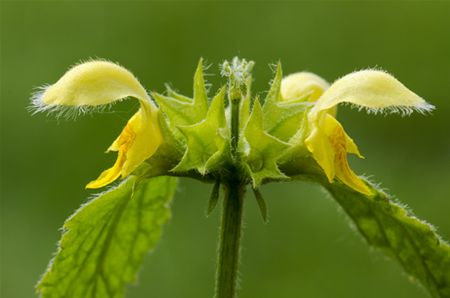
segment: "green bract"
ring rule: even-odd
[[[312,169],[316,165],[310,154],[297,149],[299,143],[305,149],[299,134],[303,132],[307,113],[313,105],[302,98],[291,101],[283,100],[280,89],[282,77],[281,65],[278,65],[275,77],[266,98],[262,100],[251,95],[251,74],[242,79],[242,99],[239,97],[239,141],[236,158],[231,155],[231,142],[230,120],[231,106],[227,99],[226,86],[222,87],[211,98],[207,94],[204,77],[202,61],[200,61],[194,76],[193,98],[181,95],[169,88],[165,95],[154,92],[152,95],[163,113],[160,123],[166,128],[162,136],[166,141],[166,151],[168,146],[174,154],[168,159],[166,154],[156,155],[145,162],[150,172],[144,176],[165,175],[190,176],[207,181],[230,180],[231,166],[238,169],[240,179],[256,188],[265,183],[276,180],[287,180],[291,179],[280,171],[280,167],[291,162],[293,158],[305,157]],[[228,100],[237,87],[228,88]],[[305,169],[302,165],[293,175],[302,173]],[[174,164],[175,158],[179,158],[178,164]]]

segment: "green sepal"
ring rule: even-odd
[[[279,169],[277,165],[277,161],[282,155],[285,150],[289,148],[290,145],[265,132],[263,125],[263,113],[260,103],[256,100],[253,105],[252,112],[244,129],[239,146],[240,150],[243,154],[244,164],[246,169],[252,180],[253,187],[256,188],[262,183],[264,179],[283,179],[288,178]]]
[[[152,96],[158,104],[161,109],[167,116],[172,128],[182,125],[191,125],[197,123],[205,118],[208,110],[208,99],[203,70],[203,62],[201,58],[200,60],[194,76],[193,93],[193,99],[190,99],[184,96],[178,94],[171,90],[168,92],[169,96],[162,95],[155,92],[152,93]]]
[[[171,97],[176,99],[182,102],[192,102],[193,99],[179,93],[172,89],[172,88],[169,84],[165,84],[166,90],[168,97]]]
[[[288,142],[291,146],[280,159],[278,162],[280,167],[284,172],[286,168],[290,168],[286,172],[289,176],[294,175],[298,175],[304,173],[308,173],[308,169],[309,171],[312,166],[315,170],[320,169],[320,173],[324,171],[319,167],[317,167],[317,163],[312,156],[311,152],[307,148],[304,142],[308,132],[308,125],[307,114],[304,114],[300,120],[299,118],[298,128],[297,132],[290,138]]]
[[[257,189],[253,188],[253,192],[259,208],[264,223],[267,223],[268,221],[268,213],[267,206],[266,202],[263,197],[262,194],[259,189]]]
[[[138,167],[132,174],[139,177],[146,178],[169,175],[170,174],[170,170],[178,164],[184,153],[185,149],[185,144],[180,139],[175,137],[174,132],[169,127],[169,125],[165,118],[166,116],[162,113],[158,113],[159,126],[164,140],[155,153]]]
[[[281,91],[282,73],[281,63],[279,63],[276,70],[275,76],[272,82],[263,107],[264,115],[264,129],[270,134],[286,142],[290,140],[292,136],[296,134],[300,127],[301,121],[312,106],[312,104],[301,99],[293,101],[285,101],[282,97]]]
[[[302,120],[304,119],[311,106],[309,103],[298,102],[300,103],[280,103],[273,105],[271,109],[268,109],[264,116],[268,118],[268,121],[264,123],[267,132],[286,142],[292,140],[292,137],[295,136],[301,127]]]
[[[450,245],[439,236],[431,225],[417,218],[405,207],[397,203],[386,193],[366,181],[372,188],[375,194],[373,197],[368,197],[351,189],[342,183],[328,183],[326,179],[320,178],[323,184],[352,220],[358,230],[370,245],[380,249],[388,255],[397,260],[412,279],[418,281],[427,288],[433,297],[446,298],[450,297]]]
[[[142,179],[132,176],[116,187],[102,193],[81,207],[64,223],[63,234],[56,254],[37,286],[37,291],[42,298],[120,298],[124,296],[125,285],[136,280],[137,273],[145,255],[155,247],[161,235],[162,227],[170,217],[169,205],[172,199],[176,185],[176,178],[168,177],[161,177],[150,179]]]
[[[280,61],[277,65],[275,72],[275,76],[272,81],[270,85],[270,87],[266,97],[264,101],[264,111],[265,113],[267,109],[269,109],[275,104],[283,100],[281,94],[281,89],[282,75],[283,77],[281,64]]]
[[[215,208],[216,207],[219,200],[220,192],[220,186],[221,184],[219,179],[217,179],[216,182],[215,182],[208,201],[208,206],[206,212],[206,216],[209,216]]]
[[[226,124],[224,102],[226,88],[222,87],[213,99],[210,106],[205,119],[196,124],[188,126],[179,126],[178,128],[185,137],[187,147],[183,157],[180,162],[172,171],[179,172],[193,170],[197,170],[200,174],[204,175],[214,169],[227,160],[226,154],[228,146],[229,133]]]
[[[247,88],[246,94],[243,98],[240,103],[240,113],[239,111],[240,131],[242,131],[243,130],[250,114],[251,104],[251,85],[252,79],[253,78],[249,77],[246,84],[246,90]]]

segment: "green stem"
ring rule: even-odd
[[[230,166],[229,177],[222,181],[224,187],[225,193],[223,204],[219,243],[215,295],[216,298],[235,298],[236,294],[238,271],[242,225],[243,209],[245,189],[245,184],[240,179],[239,171],[237,166],[238,160],[239,126],[239,115],[240,103],[242,95],[238,84],[234,81],[229,83],[231,87],[228,94],[231,106],[231,113],[230,126],[231,136],[230,147],[231,155],[233,160]]]
[[[236,155],[239,138],[239,113],[240,97],[231,100],[231,153],[234,159],[235,157],[236,159]]]
[[[242,230],[243,207],[245,190],[245,186],[239,183],[230,183],[224,185],[225,191],[225,195],[223,203],[222,219],[221,226],[219,243],[218,262],[216,276],[215,298],[232,298],[236,297],[236,293],[239,261],[240,247],[240,242]]]

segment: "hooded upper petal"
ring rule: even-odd
[[[72,107],[76,108],[93,107],[108,104],[131,96],[139,100],[140,108],[128,122],[122,132],[107,151],[118,151],[118,157],[115,163],[111,168],[106,170],[95,180],[88,184],[86,188],[98,188],[109,184],[120,176],[125,177],[133,171],[145,160],[152,156],[162,142],[162,138],[158,122],[158,110],[149,97],[145,89],[134,76],[131,72],[116,64],[105,61],[92,61],[75,66],[67,72],[54,84],[46,88],[34,98],[34,104],[38,110],[50,110],[62,107]]]
[[[291,74],[283,78],[281,85],[281,92],[283,99],[288,100],[303,98],[307,97],[308,101],[315,102],[329,86],[328,82],[327,82],[322,78],[312,73],[308,72],[299,72],[297,73]]]
[[[375,112],[385,110],[411,112],[415,110],[422,112],[432,110],[434,107],[406,87],[391,75],[385,72],[376,70],[363,70],[348,74],[335,82],[329,87],[317,101],[312,112],[319,112],[333,107],[341,103],[348,103],[363,107]]]
[[[127,97],[134,97],[140,100],[143,105],[153,105],[149,98],[145,89],[134,76],[130,71],[116,64],[106,61],[91,61],[74,66],[69,70],[54,84],[47,87],[34,98],[34,105],[39,109],[46,109],[58,106],[80,107],[85,106],[96,106],[108,104]]]

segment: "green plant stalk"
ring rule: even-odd
[[[242,231],[243,208],[244,204],[245,185],[238,182],[234,182],[224,185],[225,194],[224,198],[220,233],[219,244],[218,260],[216,276],[215,298],[232,298],[236,297],[236,293],[238,278],[238,272],[240,249],[240,243]]]
[[[233,98],[229,101],[231,101],[231,153],[233,158],[236,159],[237,148],[239,139],[239,115],[240,101],[240,97],[238,98]]]
[[[232,88],[229,92],[229,97],[231,108],[231,117],[230,122],[231,140],[230,149],[233,160],[230,171],[230,175],[223,184],[225,194],[223,204],[220,231],[217,267],[216,275],[215,298],[232,298],[236,297],[238,278],[238,273],[240,249],[240,243],[242,231],[243,210],[245,190],[245,184],[240,180],[238,168],[236,165],[238,157],[237,150],[239,139],[239,112],[241,97],[240,91]]]

